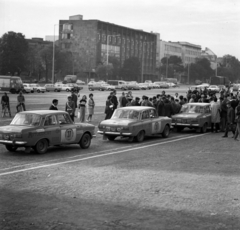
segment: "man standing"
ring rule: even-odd
[[[138,97],[136,97],[135,100],[134,99],[131,103],[131,106],[141,106],[140,102],[140,98]]]
[[[116,91],[115,89],[112,93],[111,101],[113,105],[113,112],[114,112],[118,105],[118,101],[116,95]]]
[[[125,95],[125,92],[122,92],[122,94],[119,98],[119,101],[120,107],[125,107],[128,102],[128,101]]]
[[[77,107],[77,103],[78,97],[75,93],[73,89],[71,93],[72,101],[74,102],[75,106],[76,109]]]
[[[75,109],[75,104],[72,100],[72,97],[70,96],[68,96],[68,100],[65,107],[65,111],[68,112],[72,120],[73,122],[74,120],[75,111],[76,107]]]
[[[57,106],[58,104],[58,100],[57,99],[53,99],[52,104],[49,109],[50,110],[58,110]]]
[[[21,90],[17,98],[18,105],[16,107],[18,113],[19,111],[19,107],[22,106],[23,110],[26,111],[25,104],[25,98],[22,93]]]
[[[157,104],[157,110],[158,116],[164,116],[164,104],[163,99],[165,99],[165,97],[162,98],[160,97]]]
[[[7,108],[9,113],[10,118],[11,117],[10,106],[9,98],[7,94],[8,93],[4,93],[4,94],[1,99],[2,110],[4,110],[4,108]]]
[[[228,137],[228,132],[230,128],[233,134],[233,138],[234,137],[235,131],[233,126],[235,121],[235,113],[234,108],[233,110],[230,100],[227,104],[227,109],[228,107],[227,114],[227,123],[225,132],[224,136],[221,137],[225,137],[223,138]]]
[[[228,104],[227,94],[225,94],[224,99],[221,103],[221,131],[225,131],[227,120],[227,115],[228,111],[227,102]]]
[[[215,127],[215,132],[218,132],[219,131],[220,115],[220,105],[217,101],[217,98],[215,97],[212,104],[211,105],[211,130],[213,133],[214,129],[214,125]]]

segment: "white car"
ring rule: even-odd
[[[65,91],[68,92],[72,91],[74,88],[74,86],[70,84],[71,85],[67,84],[63,84],[55,83],[55,87],[57,87],[61,88],[61,91]]]
[[[148,85],[144,83],[140,83],[138,84],[141,90],[147,90],[148,89]]]
[[[30,86],[30,84],[24,83],[23,84],[23,88],[24,86],[23,92],[26,93],[34,93],[34,91],[33,87]]]
[[[219,92],[220,90],[220,88],[218,86],[214,85],[210,85],[208,88],[208,90],[215,91],[215,92]]]
[[[102,85],[105,89],[106,90],[110,90],[108,91],[112,90],[115,90],[116,89],[115,86],[107,84],[102,84]]]
[[[170,87],[176,87],[176,84],[175,84],[171,82],[166,82],[169,86]]]
[[[30,84],[31,87],[33,87],[34,91],[39,93],[42,92],[40,93],[45,93],[46,92],[46,88],[41,86],[38,84]]]
[[[155,83],[150,83],[150,85],[153,89],[157,89],[161,87],[157,84]]]

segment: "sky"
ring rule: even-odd
[[[83,20],[96,19],[135,29],[141,29],[147,32],[155,32],[160,33],[161,40],[168,41],[183,41],[199,45],[204,49],[207,47],[213,51],[218,57],[228,54],[234,56],[240,60],[240,0],[0,0],[0,36],[9,31],[19,32],[24,34],[26,38],[39,37],[45,38],[45,35],[54,35],[54,25],[58,24],[59,20],[67,19],[73,15],[83,15]],[[56,28],[56,36],[58,30]]]

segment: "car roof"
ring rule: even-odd
[[[57,110],[33,110],[31,111],[25,111],[20,113],[23,114],[35,114],[44,115],[55,114],[59,114],[66,113],[65,111]]]
[[[188,103],[185,105],[191,105],[204,106],[210,105],[210,103]]]
[[[120,110],[131,110],[142,111],[150,109],[154,109],[156,108],[145,106],[128,106],[126,107],[122,107],[117,109]]]

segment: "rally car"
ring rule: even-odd
[[[159,117],[156,112],[155,108],[151,107],[137,106],[132,106],[130,107],[125,107],[117,109],[115,111],[111,118],[112,119],[102,121],[98,126],[99,130],[98,133],[104,135],[109,141],[115,140],[115,138],[119,136],[122,137],[128,137],[129,142],[134,140],[134,139],[138,142],[142,142],[146,136],[151,136],[160,134],[164,137],[168,137],[170,132],[171,118],[165,117]]]
[[[173,115],[172,118],[172,126],[177,129],[178,132],[182,131],[185,127],[192,128],[190,129],[195,129],[204,133],[207,131],[207,128],[211,127],[211,107],[210,103],[189,103],[183,105],[181,111],[181,113]]]
[[[84,150],[90,146],[92,137],[95,136],[94,133],[95,126],[90,124],[80,123],[74,123],[71,119],[68,113],[63,111],[43,110],[36,111],[27,111],[16,114],[10,125],[0,127],[0,144],[4,144],[8,151],[16,151],[18,147],[25,147],[28,152],[32,148],[38,153],[45,153],[49,146],[56,146],[70,144],[79,144]]]

